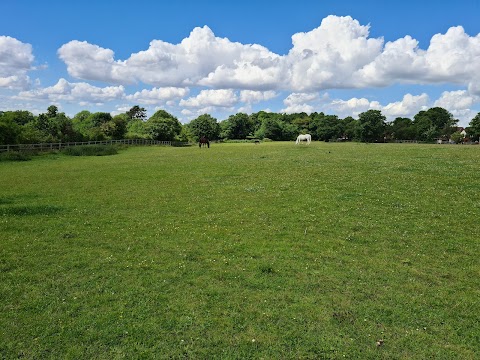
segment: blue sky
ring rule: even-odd
[[[391,121],[397,116],[412,117],[421,110],[436,106],[447,108],[465,127],[480,109],[480,0],[448,2],[432,1],[309,1],[301,0],[286,2],[245,0],[240,2],[224,1],[94,1],[72,2],[52,0],[5,0],[0,3],[0,110],[28,110],[38,114],[54,103],[71,117],[82,110],[121,113],[136,105],[145,107],[149,116],[159,109],[165,109],[185,123],[204,113],[209,113],[220,121],[237,112],[249,113],[264,110],[278,112],[323,112],[343,117],[378,108]]]

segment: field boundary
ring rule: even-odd
[[[43,151],[60,150],[67,147],[91,145],[111,145],[115,144],[130,145],[153,145],[176,146],[185,146],[189,144],[188,142],[168,141],[163,141],[143,139],[124,139],[120,140],[111,140],[97,141],[77,142],[42,143],[34,144],[24,144],[4,145],[0,145],[0,152],[19,151]]]

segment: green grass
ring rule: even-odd
[[[43,156],[28,162],[0,162],[0,358],[55,359],[131,359],[135,358],[196,359],[474,359],[480,352],[480,279],[478,227],[480,178],[478,174],[480,147],[456,146],[385,144],[315,143],[299,146],[288,143],[213,144],[210,149],[161,147],[133,147],[114,156],[94,157]]]

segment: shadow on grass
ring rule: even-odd
[[[64,209],[61,207],[50,205],[31,205],[21,206],[15,205],[17,206],[7,206],[0,208],[0,215],[7,216],[21,216],[44,215],[51,215],[56,214],[62,211]]]

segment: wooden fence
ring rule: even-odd
[[[189,144],[186,142],[164,141],[151,140],[143,139],[125,139],[123,140],[111,140],[99,141],[77,142],[53,143],[27,144],[4,145],[0,145],[0,152],[19,151],[45,151],[60,150],[67,147],[86,145],[110,145],[114,144],[133,145],[153,145],[176,146],[185,146]]]

